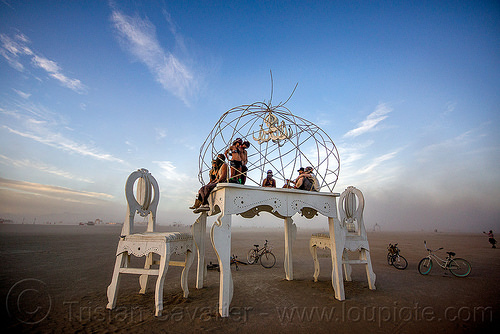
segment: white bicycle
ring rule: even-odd
[[[459,277],[465,277],[469,275],[471,271],[471,266],[469,262],[464,259],[460,258],[453,258],[456,254],[453,252],[447,252],[448,255],[444,260],[433,253],[437,251],[444,249],[442,247],[434,250],[427,248],[426,240],[424,243],[425,247],[428,252],[428,255],[420,261],[418,266],[418,270],[420,274],[425,275],[429,274],[432,268],[433,264],[433,259],[443,270],[449,270],[454,276]]]

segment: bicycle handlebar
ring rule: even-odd
[[[425,240],[424,239],[424,244],[427,251],[431,252],[440,251],[438,250],[442,250],[444,249],[443,247],[437,248],[439,249],[432,250],[428,248]]]

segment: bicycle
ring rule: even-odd
[[[237,256],[236,256],[233,254],[230,259],[230,265],[235,265],[237,272],[239,269],[238,263],[239,264],[247,265],[248,263],[243,262],[239,260],[237,260]],[[220,272],[220,268],[218,263],[214,263],[210,262],[207,266],[207,270],[216,270],[219,272]]]
[[[398,247],[397,248],[397,243],[393,245],[389,243],[387,258],[388,264],[394,266],[396,269],[403,270],[407,268],[408,264],[407,260],[401,255],[400,256],[400,251]]]
[[[444,260],[433,253],[443,249],[443,247],[433,250],[427,248],[426,240],[424,243],[425,247],[428,252],[428,256],[424,257],[419,263],[418,268],[419,273],[423,275],[427,275],[431,271],[433,264],[433,258],[439,266],[445,270],[449,270],[454,276],[459,277],[465,277],[469,275],[471,271],[471,266],[469,262],[464,259],[460,258],[452,258],[457,254],[453,252],[445,252],[449,255]]]
[[[235,265],[237,272],[239,269],[238,264],[248,265],[247,264],[247,263],[241,261],[236,258],[238,257],[233,254],[230,260],[230,265]]]
[[[248,252],[247,257],[248,264],[252,264],[256,263],[260,260],[261,265],[265,268],[271,268],[275,265],[276,261],[275,255],[271,251],[271,247],[268,248],[268,240],[266,240],[263,247],[259,249],[259,245],[254,245],[255,248],[252,249]]]

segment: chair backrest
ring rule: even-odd
[[[156,212],[158,205],[160,194],[158,183],[155,178],[151,175],[147,169],[140,169],[130,174],[126,182],[125,189],[125,194],[127,202],[127,212],[122,231],[122,235],[134,234],[134,221],[136,212],[143,217],[148,217],[148,221],[147,232],[155,232],[156,228]],[[134,185],[137,184],[136,191],[136,195],[134,195]]]
[[[350,185],[340,196],[339,201],[339,213],[341,224],[347,231],[347,236],[360,236],[366,234],[363,218],[364,202],[364,198],[362,192],[358,189]]]

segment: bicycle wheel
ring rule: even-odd
[[[407,260],[402,256],[400,255],[394,256],[392,264],[396,269],[403,270],[407,268],[408,264]]]
[[[425,275],[426,275],[431,271],[432,267],[432,261],[431,259],[426,257],[421,260],[418,266],[418,270],[420,274]]]
[[[248,264],[252,264],[256,263],[257,257],[257,253],[255,249],[251,249],[248,253],[247,256],[247,260]]]
[[[275,265],[276,261],[274,254],[268,251],[266,252],[264,252],[260,257],[260,262],[263,267],[267,268],[271,268]]]
[[[387,254],[387,259],[388,265],[392,265],[394,260],[393,259],[394,256],[390,253]]]
[[[448,267],[450,271],[454,276],[459,277],[465,277],[469,275],[471,271],[471,266],[467,260],[460,258],[456,258],[451,260]]]

